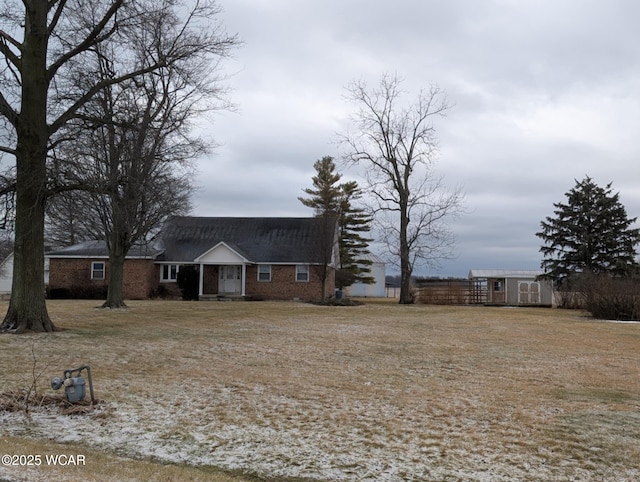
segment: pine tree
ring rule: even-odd
[[[372,239],[363,237],[364,233],[368,233],[371,229],[372,218],[364,209],[355,207],[353,201],[359,199],[362,193],[356,182],[352,181],[341,185],[342,195],[340,206],[340,271],[337,282],[339,289],[350,285],[357,281],[369,284],[375,282],[374,278],[370,276],[372,262],[368,257],[369,252],[368,246]]]
[[[535,234],[545,242],[540,249],[544,257],[541,265],[545,272],[544,277],[553,280],[561,287],[576,274],[607,274],[617,276],[624,276],[634,273],[638,267],[635,247],[640,241],[640,229],[630,228],[637,218],[628,218],[625,208],[620,202],[619,193],[612,193],[611,182],[604,188],[597,186],[588,175],[583,181],[576,181],[575,187],[566,193],[567,203],[554,203],[554,217],[547,217],[541,223],[542,230]]]
[[[314,189],[308,188],[302,190],[311,197],[306,198],[297,197],[306,206],[314,209],[316,216],[338,216],[339,234],[340,265],[337,275],[336,284],[339,289],[350,285],[357,281],[371,283],[375,280],[369,276],[371,262],[367,259],[369,239],[361,235],[370,231],[371,217],[365,213],[364,209],[357,208],[352,203],[361,196],[361,191],[355,181],[338,184],[343,175],[336,172],[336,166],[332,157],[326,156],[314,163],[316,175],[312,177]]]
[[[335,172],[336,167],[332,157],[326,156],[314,163],[314,167],[317,174],[312,178],[314,189],[307,188],[302,190],[311,197],[307,198],[297,197],[303,205],[314,209],[316,215],[321,215],[329,213],[337,214],[340,209],[341,187],[336,185],[341,178],[341,174]]]

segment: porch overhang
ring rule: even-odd
[[[242,264],[250,263],[250,260],[245,257],[239,250],[235,249],[224,242],[221,242],[216,245],[197,257],[194,261],[199,264],[221,265]]]
[[[246,296],[246,265],[252,263],[240,251],[223,242],[220,242],[193,260],[199,264],[199,295],[201,298],[204,294],[204,265],[231,266],[241,266],[241,297]]]

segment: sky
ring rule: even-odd
[[[346,99],[346,85],[360,79],[373,87],[387,72],[401,77],[406,102],[411,102],[420,90],[435,86],[445,91],[452,109],[435,123],[439,147],[435,170],[451,188],[460,187],[465,194],[465,213],[449,221],[456,240],[453,257],[429,268],[416,267],[416,275],[466,277],[470,269],[539,269],[541,240],[535,236],[544,217],[553,215],[553,203],[566,201],[565,193],[588,174],[601,187],[611,182],[630,218],[640,216],[640,28],[640,2],[630,0],[350,0],[218,0],[223,10],[220,19],[229,33],[237,33],[244,43],[223,66],[235,111],[218,112],[202,130],[220,145],[198,164],[198,187],[192,214],[202,216],[311,216],[312,212],[296,199],[311,186],[315,160],[333,155],[344,178],[361,181],[357,172],[342,164],[338,136],[349,129],[356,105]],[[398,271],[390,263],[386,272]]]

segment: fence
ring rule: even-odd
[[[453,305],[458,304],[482,304],[487,302],[487,292],[486,280],[421,280],[416,282],[416,286],[417,302],[425,304]]]

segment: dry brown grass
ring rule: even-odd
[[[83,450],[94,463],[75,469],[55,469],[58,480],[110,480],[232,480],[212,467],[282,480],[289,476],[331,480],[637,480],[640,476],[640,324],[618,324],[594,321],[577,311],[434,306],[373,303],[352,307],[325,307],[296,303],[259,303],[131,302],[128,310],[99,310],[92,301],[57,301],[49,303],[50,315],[64,331],[43,335],[0,335],[0,353],[5,391],[27,389],[38,372],[37,394],[52,393],[48,385],[52,376],[85,363],[91,366],[97,398],[105,401],[91,414],[69,417],[48,410],[45,414],[0,413],[0,427],[13,438],[1,448],[5,453],[28,453],[32,450]],[[0,476],[19,478],[22,472],[0,467]],[[117,473],[104,467],[127,466],[127,472]],[[30,471],[24,481],[42,473],[42,468]],[[186,471],[179,477],[167,470]]]
[[[0,466],[0,481],[9,480],[30,481],[70,481],[97,482],[116,481],[120,482],[129,481],[167,482],[172,481],[199,482],[240,482],[255,479],[248,479],[239,475],[226,474],[221,471],[206,467],[196,467],[174,464],[168,464],[150,460],[139,460],[92,448],[86,444],[58,443],[47,440],[22,437],[1,437],[0,442],[0,453],[5,454],[41,454],[42,464],[38,467],[16,467],[3,473]],[[45,456],[61,455],[84,455],[86,463],[77,465],[47,465]]]

